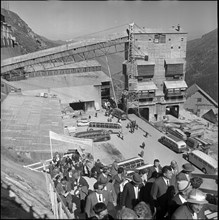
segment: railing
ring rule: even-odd
[[[207,179],[211,179],[218,180],[218,175],[208,174],[204,174],[192,173],[192,177],[198,177]],[[213,190],[204,188],[200,188],[200,190],[201,190],[205,193],[213,194],[215,195],[217,194],[217,190]]]
[[[52,207],[52,210],[54,214],[55,219],[74,219],[74,215],[70,213],[68,209],[67,209],[60,196],[57,192],[57,191],[54,185],[53,181],[50,176],[51,175],[46,172],[43,173],[45,174],[47,190],[49,195]],[[44,165],[44,170],[45,172],[45,163]]]

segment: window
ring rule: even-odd
[[[138,47],[138,50],[140,50],[140,47]]]
[[[171,77],[177,75],[183,75],[183,63],[178,63],[180,64],[166,64],[165,67],[165,75],[166,77],[171,76]]]
[[[202,102],[202,98],[197,98],[197,102]]]
[[[178,49],[182,48],[180,47],[179,45]]]
[[[173,49],[173,46],[171,46],[171,49]]]
[[[171,41],[170,37],[169,40],[170,41]]]
[[[183,39],[185,38],[181,38],[181,41],[185,40]]]
[[[143,76],[149,78],[153,77],[154,75],[154,71],[155,65],[139,65],[137,66],[138,76]]]
[[[154,43],[166,43],[166,35],[160,34],[155,34],[154,41]]]

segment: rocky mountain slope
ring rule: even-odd
[[[21,47],[21,50],[22,54],[33,52],[35,51],[53,47],[58,46],[64,43],[63,41],[52,41],[35,33],[34,32],[17,14],[11,11],[3,9],[1,9],[1,14],[2,12],[5,17],[5,22],[12,26],[13,34],[16,38],[17,41]]]
[[[186,81],[189,87],[194,83],[198,84],[198,85],[214,99],[218,102],[218,92],[217,94],[218,86],[218,47],[217,42],[218,38],[217,33],[217,29],[216,29],[202,36],[201,38],[193,40],[187,42],[187,55],[186,62],[187,60],[186,75]]]

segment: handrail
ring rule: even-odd
[[[46,171],[44,172],[46,180],[47,188],[50,198],[52,204],[52,208],[54,215],[56,219],[63,219],[64,215],[63,214],[65,214],[68,220],[74,218],[72,213],[71,215],[70,213],[66,207],[57,191],[51,178],[49,174]],[[59,202],[57,200],[58,198]],[[64,213],[63,212],[64,210]]]
[[[218,175],[212,174],[206,174],[192,173],[192,176],[195,177],[199,177],[208,179],[212,179],[217,180],[218,179]]]

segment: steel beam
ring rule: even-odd
[[[59,58],[69,56],[69,52],[73,55],[80,54],[86,52],[97,50],[98,50],[109,47],[118,45],[123,44],[128,41],[128,39],[125,35],[124,37],[118,38],[115,39],[102,41],[93,43],[91,42],[86,45],[81,45],[73,44],[65,45],[40,51],[35,52],[20,56],[2,60],[1,65],[1,73],[3,74],[11,70],[37,64],[44,62],[48,62],[57,58]]]

